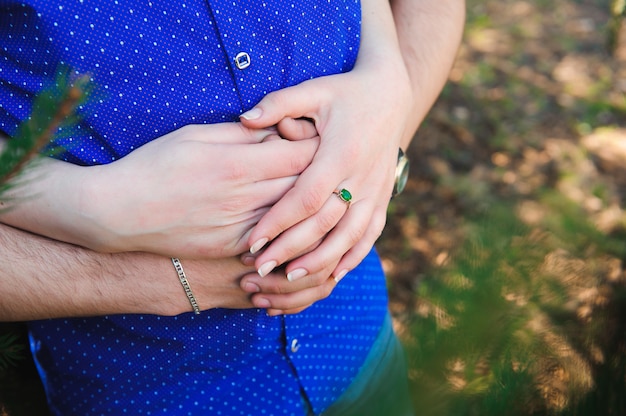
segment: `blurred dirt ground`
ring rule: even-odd
[[[389,279],[391,305],[397,328],[407,343],[419,343],[408,325],[423,313],[424,304],[419,295],[420,285],[453,263],[468,237],[468,223],[498,204],[510,204],[512,217],[538,231],[553,207],[548,206],[546,195],[555,195],[573,204],[598,233],[615,241],[626,240],[626,30],[619,31],[615,48],[609,49],[610,0],[590,0],[482,1],[468,0],[468,20],[465,37],[447,87],[417,135],[409,151],[412,174],[405,193],[392,203],[387,227],[378,245]],[[585,322],[599,321],[595,314],[607,305],[607,286],[625,283],[625,258],[620,256],[621,245],[602,250],[591,247],[578,253],[555,249],[538,261],[537,269],[568,281],[569,294],[562,302],[574,304],[576,324],[568,330],[585,332]],[[561,361],[542,374],[537,385],[549,411],[561,411],[570,402],[572,390],[587,391],[593,387],[594,368],[589,350],[580,353],[566,340],[560,343],[555,336],[550,347],[581,359],[569,367]],[[618,322],[615,327],[605,327],[607,333],[624,327]],[[546,323],[538,325],[545,331]]]
[[[469,1],[466,34],[449,84],[410,146],[411,176],[406,193],[394,201],[386,230],[378,245],[386,261],[393,302],[399,314],[414,298],[412,289],[426,271],[442,264],[462,237],[462,223],[465,217],[493,201],[523,198],[532,204],[538,190],[548,188],[557,190],[578,203],[604,232],[610,233],[624,227],[624,206],[626,195],[626,43],[612,56],[606,50],[609,0]]]

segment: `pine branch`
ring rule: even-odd
[[[42,150],[49,146],[56,132],[63,123],[68,121],[80,104],[84,102],[89,91],[89,76],[81,76],[70,83],[68,73],[61,71],[54,87],[39,94],[35,99],[30,119],[24,122],[19,126],[16,136],[7,141],[4,149],[0,155],[0,194],[12,186],[10,182],[18,176],[29,163],[38,156]],[[52,147],[51,152],[57,152],[61,149]]]
[[[70,82],[70,71],[60,70],[54,87],[42,92],[35,98],[30,118],[19,126],[17,132],[13,138],[7,140],[0,154],[0,197],[6,191],[16,185],[15,180],[42,151],[48,154],[53,154],[62,150],[59,146],[55,146],[52,141],[59,128],[64,124],[70,124],[77,121],[74,117],[76,108],[86,100],[91,90],[88,76],[81,76]],[[11,367],[16,366],[19,361],[25,357],[24,353],[27,349],[27,344],[17,335],[11,332],[5,332],[0,327],[0,373]],[[0,212],[4,203],[0,200]],[[0,414],[3,414],[1,404]]]
[[[13,333],[8,333],[0,335],[0,371],[3,371],[10,367],[16,366],[17,362],[24,358],[24,352],[26,349],[26,345],[21,342],[18,335]]]

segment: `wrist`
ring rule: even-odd
[[[103,189],[104,184],[101,180],[101,170],[99,166],[91,167],[80,166],[61,162],[50,171],[46,204],[50,209],[50,215],[54,216],[54,230],[50,230],[47,235],[52,238],[84,247],[99,252],[109,252],[105,243],[108,239],[103,224],[103,208],[106,204],[99,195],[99,190]]]
[[[83,241],[81,228],[83,224],[80,217],[76,215],[80,190],[81,167],[49,158],[43,158],[27,168],[14,182],[10,190],[2,196],[8,209],[2,213],[2,222],[6,224],[60,241],[81,245]]]
[[[175,269],[170,258],[149,253],[134,252],[126,253],[102,254],[111,260],[105,261],[106,270],[102,271],[103,291],[117,294],[109,297],[110,303],[105,303],[107,310],[101,311],[105,314],[130,313],[149,314],[167,316],[174,316],[191,311],[190,304],[182,288]],[[186,269],[188,275],[195,276],[194,272]],[[185,262],[186,267],[190,265]]]
[[[128,204],[123,198],[130,194],[123,189],[128,179],[118,179],[112,165],[98,165],[87,167],[79,167],[83,171],[76,186],[76,191],[73,215],[77,221],[77,233],[81,233],[81,245],[99,252],[114,253],[140,251],[140,249],[130,244],[130,240],[121,234],[126,229],[121,220],[130,213],[127,210]]]

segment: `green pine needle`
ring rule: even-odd
[[[68,70],[60,70],[55,85],[51,88],[43,91],[34,100],[31,117],[20,125],[15,136],[6,142],[3,150],[0,154],[0,195],[14,185],[13,181],[24,169],[29,163],[39,156],[41,151],[49,146],[60,126],[69,122],[76,123],[74,116],[76,108],[85,101],[90,91],[89,76],[82,76],[71,80]],[[47,153],[54,153],[62,150],[53,146]]]
[[[12,333],[0,334],[0,371],[4,371],[11,367],[15,367],[19,361],[25,358],[26,345],[21,342],[18,335]]]

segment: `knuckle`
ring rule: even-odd
[[[181,127],[179,131],[183,134],[187,135],[188,134],[193,135],[197,134],[199,130],[200,130],[198,125],[194,124],[189,124],[182,127]]]
[[[240,182],[251,176],[250,168],[244,164],[240,163],[233,163],[228,165],[228,169],[224,169],[222,172],[222,177],[224,181],[233,182]]]
[[[351,245],[354,245],[360,241],[364,235],[365,234],[367,225],[365,224],[361,224],[348,230],[347,234],[348,240]]]
[[[248,198],[236,196],[232,196],[234,197],[227,198],[221,201],[217,204],[220,212],[232,217],[232,216],[236,216],[238,220],[238,224],[241,225],[247,224],[249,219],[253,218],[252,216],[245,214],[250,207],[252,202]]]
[[[286,259],[284,260],[296,258],[302,252],[300,247],[299,246],[299,245],[294,244],[290,244],[282,248],[280,255],[275,256],[280,259]]]
[[[317,229],[323,234],[325,234],[333,228],[337,223],[339,219],[333,215],[328,213],[320,213],[314,217],[316,222]]]
[[[285,289],[282,285],[275,281],[271,281],[266,284],[262,284],[262,292],[267,293],[277,294],[279,295],[287,293]]]
[[[304,193],[301,199],[301,205],[303,213],[310,216],[317,212],[320,208],[327,197],[328,196],[322,194],[318,189],[313,188]]]
[[[302,173],[303,170],[309,165],[311,161],[306,152],[297,152],[293,157],[289,159],[289,166],[292,172]]]
[[[325,273],[318,273],[311,277],[311,278],[310,282],[311,286],[318,287],[323,286],[327,279],[329,274],[324,272]]]
[[[325,285],[320,286],[320,290],[319,292],[320,296],[319,300],[324,299],[328,297],[332,292],[334,288],[334,286],[330,283],[330,279],[329,281],[324,284]]]
[[[368,233],[371,233],[373,238],[377,239],[377,238],[381,236],[386,224],[386,216],[384,215],[373,216],[371,224],[368,230]]]
[[[284,102],[282,95],[275,91],[271,92],[265,96],[263,101],[266,106],[278,106]]]

